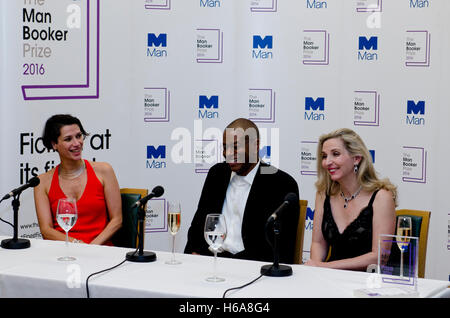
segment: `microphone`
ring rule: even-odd
[[[40,184],[40,180],[38,177],[34,177],[30,179],[29,182],[15,189],[14,189],[3,197],[2,200],[4,200],[21,193],[23,191],[30,187],[35,187]]]
[[[294,193],[291,192],[286,195],[284,201],[275,211],[268,219],[266,223],[266,239],[270,245],[272,245],[274,257],[274,262],[270,265],[265,265],[261,267],[261,274],[265,276],[279,277],[283,277],[292,275],[292,268],[287,265],[279,265],[279,237],[281,228],[279,222],[277,222],[277,219],[285,209],[299,201],[298,200],[298,196]],[[274,242],[273,246],[270,242],[267,231],[268,224],[273,221]]]
[[[153,188],[152,192],[143,198],[142,198],[133,204],[132,208],[138,207],[147,203],[147,201],[154,197],[160,197],[164,192],[164,188],[161,186],[157,186]]]
[[[126,255],[126,260],[134,262],[151,262],[156,261],[156,253],[148,251],[144,251],[144,227],[145,215],[144,206],[147,202],[149,200],[154,197],[160,197],[164,192],[164,188],[160,186],[155,186],[151,193],[137,201],[131,208],[140,207],[138,214],[137,234],[138,238],[138,248],[133,252],[128,252]]]
[[[24,249],[30,247],[30,240],[26,239],[18,238],[18,212],[20,204],[19,197],[16,195],[20,195],[22,191],[23,191],[30,187],[36,187],[40,183],[40,179],[37,177],[33,177],[25,184],[13,190],[4,196],[0,201],[0,202],[13,196],[14,196],[12,203],[14,215],[14,226],[13,224],[14,233],[13,238],[9,239],[5,239],[1,241],[1,247],[7,249]]]
[[[298,201],[298,198],[296,194],[292,192],[286,195],[284,201],[272,214],[268,219],[267,222],[275,221],[284,210],[291,205]]]

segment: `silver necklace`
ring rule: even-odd
[[[362,188],[362,186],[360,186],[358,190],[355,193],[348,197],[345,196],[342,190],[341,191],[341,195],[345,202],[344,204],[344,208],[346,208],[348,206],[348,202],[354,199],[360,192]]]
[[[63,178],[68,179],[70,180],[74,179],[78,177],[83,173],[85,169],[85,166],[84,161],[82,165],[82,166],[76,171],[70,174],[65,173],[61,173],[61,169],[59,169],[59,175],[65,177]]]

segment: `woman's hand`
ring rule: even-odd
[[[309,266],[322,267],[327,267],[325,262],[318,261],[310,259],[303,264]]]

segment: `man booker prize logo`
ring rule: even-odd
[[[318,97],[315,99],[312,97],[305,97],[305,107],[304,120],[311,121],[324,121],[325,119],[325,113],[324,115],[325,107],[325,98],[323,97]]]
[[[263,38],[262,37],[258,35],[254,35],[253,37],[253,41],[252,58],[255,59],[273,59],[273,55],[272,51],[273,47],[273,37],[272,35],[268,35]]]
[[[302,61],[304,65],[329,65],[330,45],[330,34],[325,30],[304,30],[303,40],[302,44],[303,54],[303,61]]]
[[[219,111],[218,113],[219,105],[219,96],[217,95],[213,95],[209,97],[205,95],[200,95],[199,97],[198,114],[198,118],[201,119],[214,119],[219,118]]]
[[[148,33],[147,38],[147,57],[159,58],[163,58],[167,57],[168,53],[166,47],[167,49],[167,34],[163,33],[157,35],[154,33]]]
[[[425,117],[424,119],[425,111],[425,101],[418,101],[417,103],[413,100],[408,100],[407,103],[407,108],[406,123],[407,125],[416,126],[424,126],[425,124]]]
[[[364,36],[360,36],[358,39],[358,54],[357,56],[359,61],[377,61],[379,57],[377,52],[378,50],[378,37],[376,36],[372,36],[368,38]]]
[[[327,9],[327,1],[322,1],[310,0],[306,0],[306,8],[309,9]]]
[[[166,146],[164,145],[160,145],[156,147],[152,145],[148,145],[150,146],[147,146],[147,153],[146,168],[149,169],[163,169],[167,167],[166,160],[165,162],[166,156]]]
[[[221,1],[217,0],[200,0],[200,7],[207,8],[220,8],[221,6]]]

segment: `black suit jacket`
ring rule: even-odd
[[[266,222],[269,217],[283,202],[287,193],[292,192],[299,196],[298,183],[287,173],[261,162],[250,190],[243,217],[242,226],[242,236],[245,250],[234,255],[225,251],[217,255],[221,256],[262,261],[273,262],[273,249],[266,239]],[[207,214],[216,213],[221,213],[231,175],[231,170],[228,164],[221,162],[210,168],[203,187],[197,210],[188,231],[188,239],[184,253],[191,253],[195,252],[204,255],[212,255],[204,238],[204,225]],[[282,213],[279,218],[280,222],[279,262],[293,264],[299,211],[299,203],[298,201]],[[273,226],[268,227],[269,238],[273,245]]]

